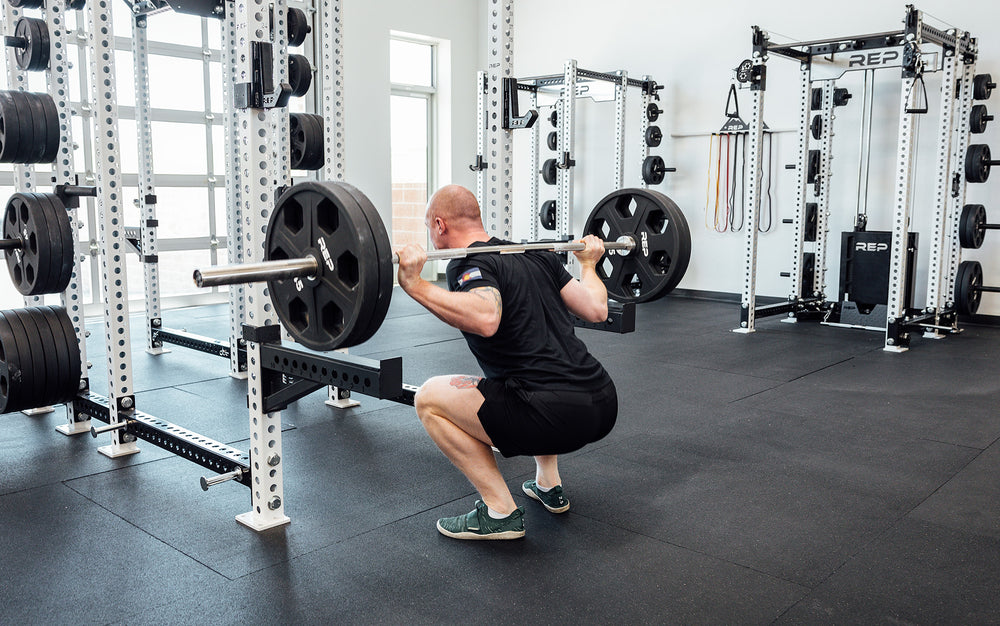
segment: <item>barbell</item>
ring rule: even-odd
[[[393,286],[393,264],[398,263],[379,212],[364,194],[347,183],[306,181],[293,186],[280,195],[265,232],[264,262],[196,269],[192,275],[197,286],[206,287],[266,281],[273,310],[292,338],[309,349],[323,351],[358,345],[373,336],[383,322],[390,303]],[[603,238],[608,253],[598,262],[597,272],[612,298],[622,302],[646,302],[663,296],[679,284],[690,259],[690,232],[682,212],[667,196],[647,189],[623,189],[610,193],[593,209],[583,232]],[[428,251],[428,260],[443,260],[490,253],[510,254],[546,250],[560,252],[578,251],[586,247],[580,242],[538,242]]]

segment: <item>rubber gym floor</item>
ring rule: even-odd
[[[91,436],[64,437],[53,429],[66,420],[62,406],[46,416],[4,415],[0,444],[0,624],[95,623],[161,624],[497,623],[950,623],[997,623],[1000,617],[1000,328],[975,326],[939,341],[915,338],[907,354],[884,353],[882,334],[763,319],[752,336],[730,333],[739,318],[736,304],[672,297],[637,307],[637,332],[626,335],[577,330],[618,382],[621,417],[609,437],[563,459],[561,466],[571,511],[552,516],[520,493],[519,484],[534,473],[531,458],[499,460],[517,502],[526,508],[524,540],[501,542],[459,542],[437,534],[435,519],[471,510],[475,491],[428,439],[410,407],[358,396],[362,406],[341,412],[324,405],[321,391],[282,412],[285,503],[292,524],[257,535],[233,520],[249,508],[249,491],[232,482],[201,491],[202,469],[140,440],[141,454],[113,460],[100,455]],[[158,357],[146,355],[138,318],[132,336],[137,408],[243,450],[249,448],[244,382],[229,378],[227,360],[179,348]],[[402,355],[407,383],[438,374],[479,372],[460,335],[397,292],[388,319],[374,338],[351,353],[380,358]],[[228,334],[227,307],[214,306],[165,312],[165,325],[219,338]],[[99,319],[88,345],[93,389],[106,390]]]

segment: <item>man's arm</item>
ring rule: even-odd
[[[502,310],[502,300],[498,290],[490,286],[477,287],[465,292],[452,292],[425,281],[420,276],[420,272],[426,260],[426,253],[421,247],[410,245],[398,252],[399,258],[398,281],[403,290],[415,300],[444,322],[462,331],[488,337],[496,333],[500,322]]]
[[[592,235],[588,235],[582,240],[587,246],[585,250],[574,252],[581,265],[581,280],[571,280],[562,288],[560,295],[570,312],[584,320],[595,323],[607,320],[608,315],[607,298],[607,291],[596,271],[596,264],[604,254],[604,248],[603,241]]]

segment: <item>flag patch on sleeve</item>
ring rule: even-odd
[[[467,283],[476,280],[482,279],[482,274],[479,268],[472,268],[461,275],[458,279],[458,286],[461,287]]]

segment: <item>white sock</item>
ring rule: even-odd
[[[545,488],[547,487],[543,487],[536,481],[536,488],[540,491],[544,493],[545,492],[549,492],[549,491],[555,487],[553,487]]]
[[[493,519],[503,519],[507,518],[510,514],[502,514],[495,511],[491,508],[487,507],[488,511],[488,515]]]

